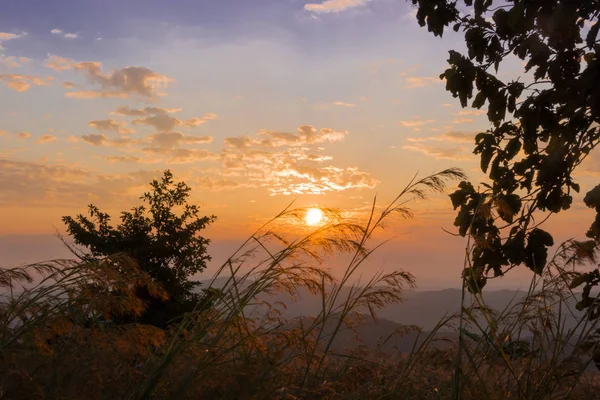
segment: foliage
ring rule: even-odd
[[[573,172],[600,142],[600,42],[597,37],[599,29],[600,2],[587,0],[514,0],[504,1],[482,0],[411,0],[418,7],[417,20],[436,36],[441,36],[450,24],[456,32],[463,31],[468,54],[451,51],[448,59],[449,67],[440,77],[446,81],[446,89],[460,100],[462,107],[470,106],[480,109],[487,103],[487,116],[493,128],[476,136],[474,150],[480,157],[482,171],[488,174],[491,182],[483,192],[476,191],[471,183],[463,182],[451,197],[458,214],[455,223],[461,235],[471,235],[476,243],[467,275],[479,285],[469,285],[470,290],[480,290],[485,284],[488,273],[500,276],[512,267],[523,264],[537,274],[542,274],[547,264],[547,249],[554,244],[552,236],[541,229],[534,217],[542,213],[553,214],[569,209],[580,186],[574,181]],[[597,210],[598,216],[587,234],[591,241],[600,242],[600,204],[597,187],[586,196],[585,204]],[[498,71],[505,64],[516,59],[525,64],[523,77],[505,82],[499,78]],[[473,7],[470,12],[461,12],[461,5]]]
[[[200,236],[200,232],[215,220],[214,216],[201,216],[198,206],[187,204],[191,189],[183,182],[175,183],[171,172],[167,170],[160,181],[155,180],[150,184],[152,189],[140,198],[148,206],[142,205],[121,213],[120,222],[117,226],[110,225],[111,217],[93,205],[89,205],[89,217],[78,215],[74,218],[68,216],[62,217],[69,233],[77,244],[85,247],[90,252],[86,254],[78,254],[84,260],[93,260],[121,253],[127,254],[137,262],[141,270],[147,272],[150,277],[164,289],[168,298],[157,297],[142,287],[138,288],[137,296],[146,303],[146,310],[135,321],[161,326],[193,309],[200,296],[193,291],[200,283],[196,281],[190,281],[189,277],[204,270],[210,257],[207,253],[208,239]],[[131,318],[123,316],[114,321],[129,322]]]

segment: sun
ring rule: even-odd
[[[318,225],[322,223],[324,219],[324,214],[322,210],[318,208],[311,208],[307,210],[305,217],[305,221],[308,226],[314,226]]]

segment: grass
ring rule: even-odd
[[[380,210],[375,200],[366,223],[344,220],[336,210],[325,210],[328,223],[302,236],[285,236],[275,229],[281,221],[302,219],[306,210],[287,208],[253,234],[217,271],[196,310],[165,330],[140,324],[117,325],[110,323],[111,316],[127,314],[139,315],[145,307],[135,295],[136,288],[143,287],[160,297],[167,295],[124,254],[93,262],[56,261],[0,271],[0,285],[8,289],[0,307],[0,398],[5,399],[498,399],[529,399],[596,398],[600,384],[592,366],[597,344],[597,323],[581,317],[571,306],[576,295],[569,288],[570,276],[583,264],[596,262],[596,248],[584,253],[576,241],[568,241],[558,249],[543,277],[533,278],[527,296],[516,299],[505,310],[491,310],[481,295],[468,296],[464,291],[459,313],[443,318],[432,331],[422,332],[411,326],[396,335],[419,331],[411,351],[405,354],[358,346],[343,348],[335,345],[341,334],[377,316],[379,308],[403,301],[403,291],[417,285],[412,275],[403,270],[367,275],[369,256],[381,246],[374,235],[393,214],[411,219],[410,201],[426,199],[428,193],[443,191],[447,181],[464,178],[460,171],[452,169],[420,179],[414,178],[391,203]],[[282,316],[282,305],[265,302],[265,295],[283,292],[296,297],[301,289],[321,298],[321,311],[314,317],[289,320]],[[349,260],[340,279],[335,279],[325,268],[328,255],[346,253]],[[566,318],[577,318],[576,329],[564,330]],[[441,334],[453,328],[455,336]]]

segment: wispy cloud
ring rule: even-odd
[[[107,119],[105,120],[93,120],[88,123],[88,126],[92,127],[100,131],[114,131],[119,134],[126,135],[130,134],[135,133],[135,131],[127,127],[126,122],[121,121],[119,122],[112,119]]]
[[[66,97],[83,99],[100,98],[128,98],[135,95],[150,99],[154,99],[165,94],[159,91],[159,90],[168,86],[172,79],[145,67],[141,67],[131,66],[113,70],[109,72],[103,72],[103,63],[97,62],[79,62],[57,56],[50,56],[45,63],[46,67],[59,71],[74,70],[83,74],[89,83],[93,85],[99,85],[98,89],[64,93]]]
[[[403,145],[403,149],[415,151],[420,152],[424,154],[429,156],[433,156],[439,159],[464,160],[471,158],[465,154],[465,149],[461,147],[447,147],[422,143],[415,143],[411,144]]]
[[[75,39],[79,37],[79,35],[78,33],[74,33],[64,32],[63,30],[55,28],[50,31],[51,34],[62,37],[66,39]]]
[[[4,83],[7,87],[18,92],[24,92],[28,90],[33,86],[47,86],[51,85],[55,78],[48,76],[44,78],[37,76],[14,74],[0,74],[0,83]]]
[[[414,120],[403,120],[399,121],[399,125],[406,127],[414,127],[412,128],[418,127],[436,122],[436,121],[432,119],[424,120],[416,119],[412,119]]]
[[[22,37],[26,35],[26,33],[17,34],[17,33],[0,32],[0,41],[6,41],[16,39]]]
[[[26,57],[4,56],[0,55],[0,67],[11,68],[16,68],[28,63],[32,60],[31,59]]]
[[[476,132],[449,131],[445,133],[433,136],[425,137],[411,137],[407,138],[407,144],[403,146],[403,149],[420,152],[427,155],[435,157],[439,159],[464,160],[468,160],[473,159],[472,148],[466,144],[473,144]],[[460,143],[460,146],[455,145]]]
[[[351,103],[341,102],[342,101],[337,101],[333,103],[336,106],[352,108],[357,106],[356,105]]]
[[[456,118],[451,122],[454,124],[460,124],[469,123],[473,122],[473,119],[469,118],[465,118],[464,117],[460,118]]]
[[[371,175],[354,167],[342,167],[324,164],[332,161],[332,157],[321,153],[323,144],[341,141],[348,132],[338,132],[330,128],[322,128],[318,130],[311,126],[305,125],[299,127],[296,134],[292,133],[261,130],[254,136],[229,137],[225,139],[226,148],[221,153],[222,165],[226,174],[243,177],[245,181],[254,182],[262,186],[268,187],[272,195],[281,194],[322,194],[333,191],[341,191],[351,189],[374,188],[378,182]]]
[[[347,9],[363,6],[371,0],[326,0],[321,3],[310,3],[305,5],[304,8],[305,10],[317,13],[335,13],[343,11]]]
[[[40,136],[36,139],[36,143],[41,144],[53,142],[57,140],[57,137],[53,135],[47,134]]]
[[[470,109],[468,110],[460,110],[458,113],[459,116],[476,116],[483,115],[487,113],[487,110],[479,109]]]
[[[439,84],[443,82],[438,76],[410,76],[401,78],[405,89],[409,89],[420,88],[429,86]]]
[[[426,137],[421,137],[415,138],[411,137],[407,138],[407,141],[412,142],[423,142],[434,141],[451,142],[470,143],[474,143],[474,139],[477,132],[468,132],[454,131],[451,131],[438,135]]]

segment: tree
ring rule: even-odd
[[[154,179],[151,183],[151,191],[143,194],[140,198],[148,206],[142,205],[121,213],[120,222],[117,226],[110,225],[111,217],[93,205],[89,205],[89,217],[80,214],[73,218],[69,216],[62,217],[68,232],[77,244],[86,248],[89,252],[80,256],[85,259],[96,259],[122,253],[127,254],[137,261],[141,270],[146,272],[154,281],[160,284],[168,296],[167,300],[151,295],[144,287],[139,289],[137,295],[145,301],[147,309],[136,321],[161,326],[191,310],[200,298],[194,291],[201,283],[189,280],[190,276],[203,271],[211,258],[207,253],[208,240],[199,233],[215,220],[215,216],[201,216],[198,206],[187,204],[191,189],[183,182],[174,183],[172,173],[167,169],[160,181]],[[120,322],[131,322],[126,319]]]
[[[446,80],[446,89],[466,107],[482,108],[486,102],[491,129],[476,136],[474,153],[480,155],[482,172],[489,174],[490,182],[483,184],[485,191],[477,191],[470,182],[462,182],[457,191],[450,196],[454,207],[458,212],[455,222],[461,236],[471,235],[474,240],[470,268],[465,271],[467,285],[471,291],[479,291],[485,284],[489,274],[500,276],[510,269],[523,264],[537,274],[541,274],[546,266],[548,249],[554,242],[552,235],[540,228],[539,220],[569,209],[580,187],[573,178],[573,172],[600,142],[600,43],[598,39],[600,7],[599,0],[466,0],[460,1],[438,0],[411,0],[418,7],[417,20],[436,36],[441,36],[451,24],[455,32],[463,31],[468,54],[450,51],[448,62],[450,67],[439,77]],[[587,233],[586,245],[597,247],[600,241],[600,185],[585,196],[585,204],[597,211],[598,215]],[[515,80],[505,82],[499,79],[497,73],[501,66],[515,56],[525,64],[523,75]],[[592,285],[598,282],[597,273],[573,283]],[[473,9],[461,11],[463,5]]]

